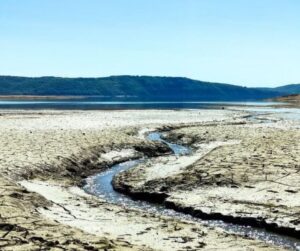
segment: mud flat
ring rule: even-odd
[[[0,112],[1,155],[0,160],[1,175],[0,179],[1,183],[0,210],[1,219],[0,230],[1,234],[0,245],[1,250],[110,250],[197,250],[203,248],[207,249],[254,250],[278,250],[282,249],[271,244],[238,235],[227,233],[220,229],[208,227],[200,223],[177,219],[109,203],[103,199],[88,195],[81,188],[81,181],[90,175],[109,169],[114,164],[130,159],[145,157],[150,158],[169,155],[170,150],[164,143],[148,141],[138,133],[146,128],[164,128],[173,131],[168,136],[188,135],[177,140],[185,140],[191,144],[201,143],[202,132],[200,128],[214,128],[210,124],[215,124],[218,120],[220,125],[228,123],[235,124],[245,123],[241,117],[246,113],[220,110],[151,111],[71,111],[4,111]],[[173,179],[184,183],[176,183],[174,189],[166,186],[164,193],[168,192],[173,197],[181,195],[182,187],[186,183],[186,187],[194,188],[195,179],[180,179],[182,173],[190,172],[188,167],[183,170],[179,166],[174,173],[170,168],[158,180]],[[221,142],[231,139],[235,143],[239,138],[234,137],[225,139],[223,133],[217,140]],[[209,146],[212,139],[204,136],[204,140]],[[159,182],[152,186],[153,191],[159,189]],[[157,177],[152,173],[151,179],[157,181]],[[209,157],[215,150],[205,154]],[[128,183],[133,181],[128,174]],[[196,170],[192,164],[190,170]],[[234,146],[227,145],[226,149]],[[289,195],[294,192],[285,192]],[[197,163],[203,159],[197,159]]]
[[[156,158],[120,174],[114,178],[114,186],[117,190],[135,197],[153,198],[170,208],[205,219],[217,219],[233,223],[262,227],[283,234],[292,236],[299,239],[300,233],[300,131],[298,122],[279,121],[269,123],[225,124],[217,123],[213,124],[182,128],[166,133],[165,137],[170,141],[188,145],[194,150],[190,156],[177,157],[177,159],[166,157]]]

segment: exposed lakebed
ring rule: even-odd
[[[283,250],[282,245],[273,245],[255,238],[229,233],[216,226],[189,216],[187,211],[183,214],[146,202],[147,210],[137,204],[135,208],[133,200],[114,202],[108,198],[101,199],[87,194],[79,188],[80,180],[98,172],[110,172],[115,164],[120,164],[123,169],[123,161],[149,156],[148,158],[124,172],[111,173],[114,181],[121,176],[125,177],[122,184],[130,184],[134,177],[138,182],[151,175],[148,187],[140,186],[145,192],[160,191],[170,196],[166,199],[166,203],[173,202],[201,210],[207,206],[219,214],[241,217],[250,216],[254,219],[258,219],[259,214],[269,213],[261,216],[271,216],[269,223],[275,222],[288,227],[297,227],[297,215],[299,211],[298,167],[300,152],[300,133],[298,124],[276,119],[271,123],[265,123],[265,116],[253,117],[252,113],[238,112],[226,109],[218,110],[206,109],[204,110],[190,110],[106,111],[2,111],[1,116],[2,173],[12,179],[25,179],[20,183],[23,187],[21,192],[18,184],[2,187],[11,190],[11,197],[2,196],[1,217],[7,222],[19,228],[7,231],[3,229],[2,234],[14,246],[19,239],[19,245],[24,245],[24,238],[31,245],[40,246],[41,242],[36,242],[37,238],[47,241],[45,245],[54,239],[58,239],[57,243],[50,244],[68,249],[69,245],[88,246],[100,250],[99,240],[113,240],[103,245],[122,250],[126,247],[130,250],[197,250],[201,248],[209,250]],[[148,140],[136,133],[150,127],[160,131],[171,130],[164,137],[167,141],[190,146],[193,154],[177,157],[173,154],[163,155],[171,152],[166,145]],[[188,168],[178,169],[176,162],[186,165],[196,158],[201,157],[197,162]],[[212,150],[205,157],[196,144]],[[218,147],[217,142],[224,143],[234,140],[240,143]],[[238,233],[243,233],[239,225],[224,224],[232,228],[239,227]],[[250,183],[240,179],[246,173],[250,179]],[[22,194],[31,196],[26,205]],[[210,178],[215,178],[221,185],[211,182]],[[236,187],[231,187],[230,181],[232,177]],[[269,181],[280,178],[280,184]],[[27,231],[25,235],[21,232],[19,226]],[[107,177],[107,185],[113,179]],[[168,190],[159,190],[166,185]],[[131,183],[136,192],[137,185]],[[272,204],[271,211],[265,212]],[[14,198],[13,203],[7,198]],[[267,172],[268,180],[264,181]],[[195,192],[193,184],[197,185]],[[67,234],[62,238],[61,233]],[[75,240],[70,243],[70,238]]]
[[[128,170],[142,163],[149,161],[148,159],[139,159],[126,161],[115,165],[108,170],[96,175],[87,178],[84,190],[89,193],[102,198],[111,203],[125,206],[125,207],[143,210],[149,212],[186,220],[198,222],[213,227],[219,227],[229,232],[264,241],[268,243],[295,250],[299,250],[300,246],[300,241],[294,238],[271,232],[261,228],[257,228],[249,226],[230,223],[220,220],[206,220],[173,210],[174,209],[169,209],[163,204],[147,202],[146,200],[136,200],[127,195],[121,193],[114,190],[112,183],[114,177],[120,173]],[[162,141],[170,147],[174,155],[178,157],[188,155],[192,155],[193,151],[187,147],[180,145],[171,143],[162,139],[160,133],[156,132],[152,132],[148,134],[147,139],[153,141]]]

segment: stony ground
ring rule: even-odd
[[[169,150],[163,145],[149,142],[137,136],[139,129],[166,126],[183,123],[187,124],[231,119],[236,116],[241,116],[240,112],[205,110],[201,111],[108,111],[104,112],[86,111],[0,111],[0,168],[1,172],[0,181],[0,219],[0,250],[149,250],[195,250],[205,247],[206,249],[269,250],[278,249],[273,246],[206,227],[202,225],[163,217],[112,205],[100,199],[84,195],[76,185],[86,176],[110,167],[113,163],[146,154],[152,156],[165,153]],[[132,149],[131,154],[114,158],[114,154],[125,148]]]

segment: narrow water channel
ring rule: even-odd
[[[111,203],[125,206],[129,208],[138,209],[167,216],[198,222],[213,227],[219,227],[229,232],[260,240],[293,250],[300,250],[300,240],[290,237],[271,232],[261,228],[255,228],[253,227],[229,223],[219,220],[203,220],[171,209],[167,209],[163,204],[157,204],[139,200],[134,200],[128,196],[115,191],[113,188],[112,183],[113,177],[119,173],[127,170],[143,162],[147,161],[147,159],[139,159],[137,160],[133,160],[114,165],[113,167],[106,171],[87,178],[84,188],[86,192],[102,198]],[[192,154],[192,152],[189,148],[176,144],[171,143],[166,141],[161,138],[161,134],[157,132],[153,132],[148,135],[147,139],[154,141],[162,141],[168,145],[172,150],[174,154],[178,156]]]

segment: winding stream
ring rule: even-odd
[[[279,246],[291,249],[292,250],[300,250],[300,240],[290,237],[271,232],[261,228],[257,228],[229,223],[219,220],[203,220],[171,209],[167,209],[163,204],[157,204],[139,200],[134,200],[128,196],[115,191],[111,183],[114,176],[123,171],[125,171],[143,162],[147,161],[147,159],[139,159],[137,160],[132,160],[117,164],[108,170],[99,174],[87,178],[84,188],[86,192],[102,198],[111,203],[125,206],[129,208],[138,209],[171,217],[203,223],[202,224],[214,227],[219,227],[229,232],[250,237],[250,238],[257,239]],[[162,141],[168,145],[172,150],[174,154],[178,156],[192,154],[192,151],[186,147],[176,144],[169,143],[161,138],[161,134],[157,132],[153,132],[148,135],[147,139],[154,141]]]

